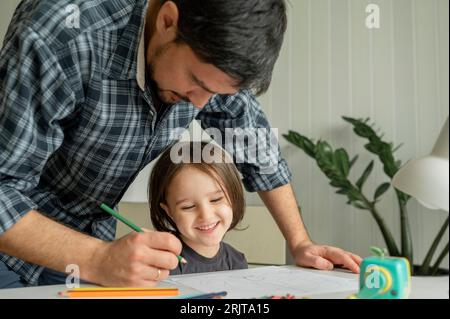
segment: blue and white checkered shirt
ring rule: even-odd
[[[35,209],[63,224],[104,240],[113,240],[115,235],[115,220],[99,209],[98,202],[116,205],[139,172],[165,149],[176,141],[173,130],[187,127],[195,119],[199,120],[204,128],[212,127],[223,131],[228,128],[270,128],[267,120],[255,98],[246,90],[232,96],[215,95],[201,111],[188,102],[162,106],[157,117],[149,81],[145,81],[145,67],[143,41],[143,31],[147,1],[141,0],[23,0],[15,12],[5,38],[0,55],[0,234],[6,231],[31,210]],[[237,165],[243,176],[243,183],[248,191],[270,190],[290,182],[291,175],[277,145],[276,152],[270,156],[278,158],[275,172],[262,174],[257,164],[244,162]],[[0,259],[31,285],[35,284],[43,268],[0,253]],[[80,27],[68,24],[68,15],[74,12],[67,9],[69,4],[77,4],[80,14]]]

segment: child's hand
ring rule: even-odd
[[[293,253],[294,258],[297,265],[305,267],[310,267],[322,270],[332,270],[336,264],[337,265],[348,269],[355,273],[359,273],[360,269],[359,266],[363,259],[359,256],[336,247],[321,245],[317,245],[311,242],[307,243],[303,243],[294,248]]]

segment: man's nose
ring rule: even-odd
[[[202,92],[195,91],[197,92],[192,92],[188,94],[188,97],[191,103],[196,107],[200,109],[201,109],[207,104],[209,100],[213,95],[213,94],[206,91]]]

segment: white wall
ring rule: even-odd
[[[363,150],[363,143],[340,118],[342,115],[372,118],[385,133],[386,138],[396,144],[405,143],[396,155],[404,161],[423,155],[430,151],[442,125],[449,112],[448,75],[449,33],[448,0],[290,0],[289,11],[289,25],[285,43],[274,74],[273,83],[269,92],[259,99],[273,126],[278,128],[281,134],[290,129],[296,130],[309,137],[327,139],[336,147],[341,146],[346,148],[353,154],[360,153],[360,160],[355,170],[360,172],[365,164],[373,157]],[[319,243],[330,243],[366,256],[370,245],[384,245],[377,227],[367,212],[356,210],[346,205],[343,196],[336,195],[314,163],[298,149],[281,139],[281,146],[294,175],[293,184],[297,197],[303,209],[303,217],[313,239]],[[444,212],[432,212],[411,200],[409,207],[416,261],[421,261],[434,236],[446,217]],[[380,205],[382,214],[399,240],[399,221],[396,202],[391,190]],[[381,28],[368,30],[365,26],[365,9],[368,3],[378,4],[381,11]],[[0,5],[0,41],[4,32],[17,0],[1,0]],[[366,185],[368,193],[372,193],[374,188],[386,179],[378,162],[374,176]],[[261,205],[260,199],[254,194],[248,194],[249,205]],[[139,181],[144,183],[147,177],[141,176]],[[134,189],[146,189],[137,184]],[[444,262],[448,269],[448,256]]]
[[[15,8],[20,1],[18,0],[1,0],[0,5],[0,47],[2,43],[4,35],[5,34]]]
[[[372,157],[364,151],[362,142],[340,118],[343,115],[372,118],[386,134],[386,138],[396,144],[405,143],[396,155],[404,161],[423,155],[430,151],[449,110],[448,84],[448,37],[448,0],[387,0],[373,1],[351,0],[292,0],[289,12],[289,25],[287,39],[277,66],[270,92],[260,99],[271,121],[272,126],[280,128],[281,132],[291,129],[296,130],[307,136],[329,140],[336,147],[341,146],[346,148],[353,154],[360,153],[359,165],[354,169],[360,172]],[[370,244],[384,246],[380,234],[374,222],[367,212],[350,208],[342,195],[336,195],[312,160],[295,147],[281,139],[281,145],[294,174],[293,186],[303,209],[303,216],[312,237],[318,242],[331,243],[367,256]],[[443,212],[434,213],[411,201],[409,206],[416,261],[421,261],[446,216]],[[392,190],[380,205],[383,216],[399,239],[399,219]],[[365,9],[368,3],[378,4],[381,11],[381,29],[370,29],[365,28]],[[378,162],[374,177],[366,186],[368,192],[373,195],[373,188],[386,179]],[[251,195],[249,202],[254,204],[259,200]],[[448,257],[445,262],[448,268]]]

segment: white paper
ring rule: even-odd
[[[273,295],[282,296],[288,293],[297,297],[306,297],[317,294],[349,291],[349,293],[358,291],[358,278],[350,279],[335,276],[315,273],[299,268],[287,268],[272,266],[240,270],[168,277],[166,281],[184,285],[198,290],[202,292],[211,292],[228,291],[226,298],[238,299],[253,298],[260,298]]]

